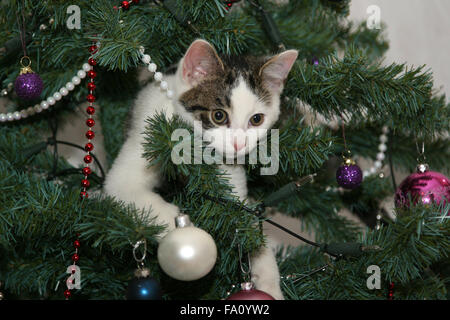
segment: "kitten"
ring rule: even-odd
[[[168,118],[176,114],[192,125],[201,124],[205,137],[213,138],[211,145],[221,154],[235,157],[250,152],[256,145],[257,141],[246,139],[247,134],[254,129],[270,129],[280,115],[280,95],[289,72],[298,55],[297,50],[289,50],[269,58],[248,58],[240,57],[234,60],[227,57],[219,57],[213,46],[203,40],[196,40],[189,47],[184,57],[180,60],[176,74],[165,78],[174,93],[173,100],[168,99],[162,90],[155,83],[151,83],[140,92],[136,101],[128,137],[106,177],[104,189],[106,193],[123,201],[133,203],[139,208],[150,208],[158,223],[168,225],[170,230],[175,228],[174,219],[179,213],[179,209],[174,205],[165,201],[155,190],[162,180],[155,168],[147,167],[148,162],[142,157],[143,151],[145,120],[159,112],[164,112]],[[257,288],[266,292],[277,299],[284,299],[280,288],[278,267],[273,252],[268,248],[263,248],[256,256],[252,257],[252,278]],[[223,165],[218,166],[230,176],[230,182],[234,193],[243,201],[247,196],[246,174],[243,167],[238,165]],[[225,145],[217,141],[226,141]]]

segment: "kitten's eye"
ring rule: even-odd
[[[254,114],[250,119],[250,121],[251,125],[256,126],[258,126],[262,124],[264,120],[264,114]]]
[[[211,116],[213,121],[217,124],[222,125],[220,124],[224,124],[227,122],[228,116],[226,112],[223,110],[220,109],[212,111],[212,112]]]

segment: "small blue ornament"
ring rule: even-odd
[[[136,274],[137,277],[131,280],[128,285],[126,295],[126,300],[161,300],[161,289],[159,284],[156,280],[149,276],[149,272],[147,268],[143,270],[138,270]]]

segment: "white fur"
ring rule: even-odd
[[[174,100],[169,100],[157,84],[151,83],[140,92],[135,103],[131,126],[128,137],[106,177],[104,191],[108,194],[127,203],[134,203],[138,209],[151,209],[151,216],[156,218],[157,223],[169,225],[167,231],[174,229],[174,219],[180,211],[175,205],[168,203],[158,194],[154,191],[159,185],[161,180],[157,169],[153,167],[147,167],[148,163],[143,157],[143,149],[145,122],[146,118],[153,117],[157,112],[164,111],[169,120],[175,113],[193,125],[195,119],[177,102],[180,95],[190,89],[200,77],[204,76],[214,65],[204,59],[199,62],[196,56],[188,55],[190,48],[185,57],[181,60],[176,74],[165,78],[170,89],[174,90]],[[247,86],[243,80],[239,78],[239,83],[233,90],[230,98],[232,106],[230,128],[209,129],[206,134],[215,137],[218,141],[225,136],[226,129],[231,131],[234,136],[251,133],[250,117],[257,113],[263,113],[266,117],[260,128],[268,130],[279,117],[279,96],[274,94],[271,106],[264,105],[258,98]],[[266,292],[277,299],[284,299],[279,284],[280,283],[278,268],[273,252],[268,248],[262,248],[252,258],[252,278],[257,288]],[[230,176],[230,181],[234,193],[242,200],[247,199],[247,188],[245,171],[243,167],[238,165],[220,165],[220,169]],[[208,50],[208,44],[201,40],[197,40],[189,48],[195,47],[196,54],[201,54],[202,50]],[[224,149],[219,150],[226,154],[234,150],[232,140],[227,140]],[[247,152],[256,146],[256,141],[250,141],[247,150],[239,150],[243,153]],[[189,61],[186,68],[183,60],[189,56]],[[288,76],[284,67],[282,77]],[[270,68],[271,78],[276,72]],[[192,77],[187,82],[186,76]],[[292,52],[286,56],[294,56]],[[282,90],[282,86],[275,88]]]
[[[164,111],[168,118],[172,117],[174,108],[170,101],[156,84],[150,84],[140,92],[135,103],[134,112],[128,138],[125,142],[120,152],[107,175],[105,180],[104,191],[108,194],[128,203],[134,203],[137,208],[148,209],[152,209],[152,216],[156,217],[158,223],[169,225],[169,230],[174,228],[174,219],[179,212],[178,208],[175,205],[165,202],[161,196],[153,191],[159,185],[161,180],[155,168],[147,168],[148,162],[142,157],[144,137],[143,134],[145,127],[145,119],[152,117],[158,112]],[[171,88],[173,88],[174,81],[174,76],[165,78]]]

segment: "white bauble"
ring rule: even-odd
[[[191,281],[200,279],[209,273],[214,267],[217,257],[217,248],[213,239],[208,233],[201,229],[196,227],[191,224],[187,215],[181,215],[176,218],[177,228],[167,234],[161,241],[158,248],[158,261],[163,271],[171,277],[178,280],[185,281]]]

